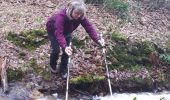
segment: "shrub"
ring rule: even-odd
[[[128,10],[129,6],[128,3],[124,2],[126,1],[120,0],[85,0],[86,3],[99,4],[103,5],[105,7],[116,15],[119,17],[117,18],[120,18],[124,20],[126,20],[128,16]]]
[[[128,15],[128,4],[126,3],[122,0],[106,0],[105,4],[104,4],[108,9],[113,10],[114,15],[115,14],[120,18],[124,20],[126,20]]]

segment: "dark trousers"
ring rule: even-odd
[[[50,31],[48,29],[49,25],[47,28],[47,31],[49,39],[51,43],[51,47],[52,51],[51,49],[50,60],[50,66],[54,69],[56,69],[57,62],[59,58],[60,48],[55,36],[54,33],[55,29],[54,31],[54,24],[50,24],[52,25]],[[62,72],[66,70],[67,68],[68,60],[69,56],[67,55],[63,49],[62,50],[63,52],[61,57],[60,72]],[[65,37],[68,47],[71,41],[71,33],[67,34],[65,34]]]

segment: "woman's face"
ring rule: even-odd
[[[72,14],[72,18],[77,20],[78,19],[82,16],[82,13],[78,12],[80,11],[74,10],[73,10]]]

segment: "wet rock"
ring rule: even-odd
[[[38,99],[43,97],[44,95],[40,92],[38,90],[34,90],[29,96],[30,99]]]

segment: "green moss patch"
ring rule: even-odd
[[[19,47],[25,48],[29,50],[34,50],[41,45],[45,44],[47,41],[46,30],[42,29],[37,30],[33,29],[32,30],[24,31],[23,31],[19,34],[14,34],[16,33],[9,32],[6,37],[7,39],[7,40],[11,41],[16,45],[21,46]]]
[[[167,40],[165,46],[166,44],[166,50],[169,54],[170,52],[170,39]]]
[[[26,53],[24,52],[19,52],[19,58],[24,59],[26,55]]]
[[[118,42],[127,42],[127,37],[126,37],[122,34],[116,31],[115,31],[111,33],[111,39]]]
[[[83,48],[85,45],[85,40],[80,40],[76,37],[75,36],[72,40],[73,45],[77,48]],[[85,39],[86,39],[86,38],[85,37]]]
[[[156,50],[155,49],[155,48],[153,44],[148,42],[145,42],[137,43],[130,47],[127,45],[123,43],[123,44],[119,42],[120,41],[122,41],[122,39],[118,40],[119,43],[116,44],[116,45],[109,48],[108,47],[108,51],[107,53],[108,57],[107,59],[112,63],[109,65],[111,69],[114,69],[115,67],[123,69],[127,68],[127,69],[135,66],[137,67],[134,68],[141,68],[139,67],[136,66],[140,66],[150,66],[149,55],[151,53]],[[138,69],[134,69],[136,70]]]
[[[86,3],[97,4],[103,4],[104,2],[104,0],[85,0]]]
[[[106,77],[102,76],[101,76],[89,74],[88,75],[78,76],[74,78],[71,78],[70,81],[71,84],[76,84],[87,83],[91,83],[102,80]]]
[[[170,55],[168,54],[163,54],[159,55],[159,58],[164,62],[169,65],[170,65]]]
[[[31,59],[25,64],[21,67],[22,72],[27,73],[33,73],[37,75],[42,76],[43,79],[48,81],[51,80],[51,74],[49,70],[47,70],[41,66],[40,67],[37,63],[37,60],[33,58],[34,59]]]
[[[14,69],[8,69],[7,71],[7,75],[8,81],[14,81],[12,80],[17,81],[18,81],[22,79],[23,78],[23,74],[25,74],[19,69],[12,70]]]

